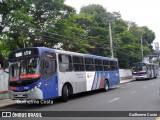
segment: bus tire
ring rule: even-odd
[[[105,80],[105,82],[104,86],[103,91],[106,92],[109,90],[109,85],[107,80]]]
[[[62,91],[62,98],[63,102],[67,102],[68,100],[69,93],[67,85],[64,85]]]

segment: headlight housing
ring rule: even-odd
[[[40,88],[41,84],[41,82],[39,83],[34,87],[30,90],[32,91],[34,91],[39,88]]]

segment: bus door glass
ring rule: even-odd
[[[42,59],[43,67],[42,72],[44,83],[44,90],[43,97],[44,99],[53,98],[58,96],[58,82],[56,70],[57,70],[56,59],[56,54],[52,53],[44,53],[43,56],[43,61]]]
[[[150,68],[147,64],[146,66],[146,73],[149,78],[150,75]]]
[[[152,74],[152,78],[154,78],[154,67],[155,66],[151,65]]]

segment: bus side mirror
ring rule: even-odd
[[[3,63],[3,71],[7,73],[9,73],[7,69],[8,69],[9,65],[9,64],[8,60],[4,60]]]

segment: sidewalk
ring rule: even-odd
[[[130,78],[131,79],[120,80],[120,84],[130,82],[134,81],[134,79]]]
[[[2,99],[4,100],[0,100],[0,109],[7,108],[5,107],[13,106],[17,103],[16,100],[6,99]]]
[[[12,100],[7,98],[5,99],[0,100],[0,109],[3,109],[7,107],[16,105],[17,101],[16,100]],[[121,84],[129,82],[132,82],[134,80],[132,79],[124,79],[126,80],[121,80],[120,83]]]

